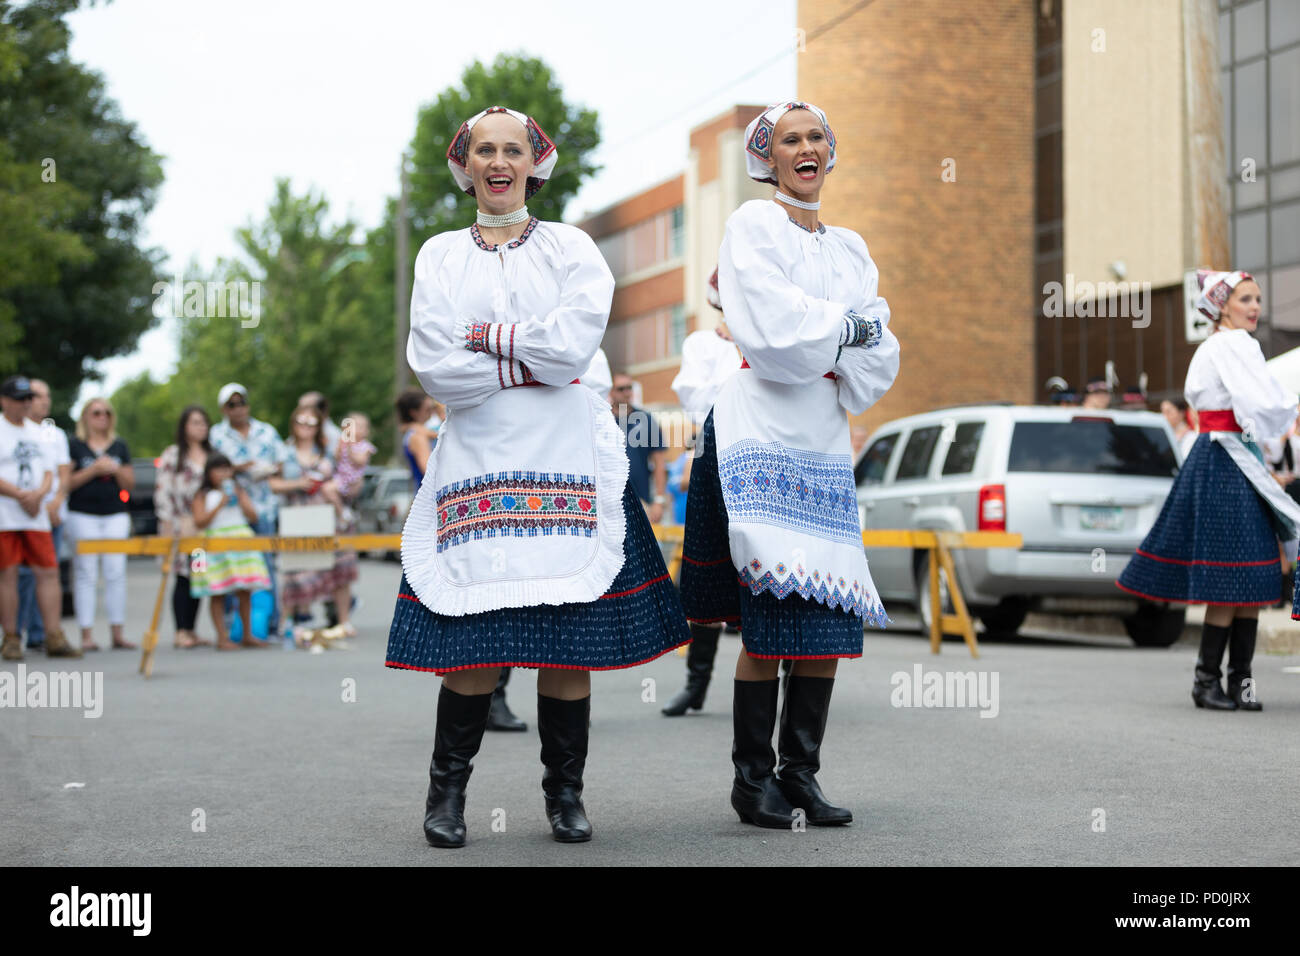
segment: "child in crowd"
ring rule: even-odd
[[[196,598],[234,593],[237,598],[243,630],[243,647],[265,647],[269,642],[254,637],[251,626],[251,591],[271,588],[267,565],[261,552],[208,552],[193,556],[191,568],[191,595]],[[253,537],[250,522],[257,521],[257,513],[246,491],[234,482],[234,466],[224,454],[212,453],[206,461],[202,485],[193,502],[193,515],[196,526],[208,537]],[[230,639],[223,600],[211,600],[210,605],[213,622],[218,636],[217,650],[228,650],[241,647]]]
[[[335,481],[344,501],[353,501],[360,490],[364,471],[377,449],[370,441],[370,419],[363,413],[353,411],[345,418],[336,457],[337,465]]]

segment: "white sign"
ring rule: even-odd
[[[1185,273],[1184,278],[1185,322],[1186,341],[1190,344],[1196,344],[1204,341],[1208,338],[1213,326],[1212,321],[1197,310],[1196,303],[1200,295],[1200,288],[1198,283],[1196,269]]]
[[[335,519],[337,514],[331,504],[310,504],[309,505],[283,506],[279,509],[279,520],[278,535],[283,536],[305,536],[334,535],[336,531]],[[286,551],[279,554],[279,567],[282,572],[290,572],[320,570],[331,568],[335,561],[335,551]]]

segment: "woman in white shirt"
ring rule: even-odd
[[[1260,608],[1276,602],[1281,574],[1279,540],[1294,539],[1300,526],[1300,509],[1269,476],[1259,444],[1284,434],[1297,417],[1297,398],[1270,374],[1259,344],[1253,337],[1261,309],[1260,287],[1248,273],[1201,271],[1198,309],[1216,324],[1213,333],[1196,350],[1186,375],[1185,399],[1196,412],[1199,431],[1155,524],[1117,582],[1120,588],[1150,600],[1207,604],[1192,694],[1197,708],[1261,711],[1251,671]],[[1219,684],[1224,647],[1228,648],[1227,695]]]
[[[690,641],[682,609],[643,510],[630,488],[623,437],[606,403],[578,381],[601,344],[615,280],[590,237],[575,227],[530,217],[524,203],[548,178],[556,162],[555,146],[530,117],[494,106],[461,125],[447,154],[457,184],[478,201],[477,225],[434,236],[416,258],[407,359],[423,388],[446,403],[448,413],[402,533],[403,576],[388,643],[387,666],[443,674],[425,820],[425,836],[435,847],[463,846],[465,788],[484,730],[500,667],[538,667],[538,717],[546,808],[555,840],[580,843],[592,837],[581,798],[590,709],[590,671],[641,664]]]
[[[735,676],[732,805],[742,821],[773,828],[788,828],[798,808],[814,826],[849,823],[853,814],[826,801],[816,780],[837,660],[862,656],[864,623],[882,627],[888,620],[867,570],[852,472],[847,411],[860,414],[887,391],[898,372],[899,350],[885,300],[878,295],[878,273],[862,238],[849,229],[821,225],[817,213],[822,186],[836,159],[836,142],[821,109],[794,101],[769,108],[746,131],[747,168],[752,178],[779,186],[774,199],[746,202],[729,218],[719,256],[719,285],[731,334],[743,357],[741,369],[723,383],[701,434],[701,455],[692,468],[682,578],[683,603],[692,622],[740,621],[743,645]],[[779,767],[771,743],[776,720],[778,661],[794,660],[781,720]]]

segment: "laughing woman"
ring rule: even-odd
[[[885,394],[898,372],[900,346],[888,327],[889,307],[878,294],[878,272],[861,237],[850,230],[820,224],[817,212],[825,177],[836,163],[836,142],[822,111],[805,103],[787,103],[769,108],[746,128],[746,166],[752,179],[778,186],[774,199],[748,201],[729,218],[719,256],[720,291],[730,331],[744,358],[741,369],[723,384],[701,436],[702,452],[691,473],[682,582],[683,602],[692,623],[740,620],[743,645],[735,673],[732,805],[743,822],[788,829],[797,808],[815,825],[848,824],[853,814],[826,801],[816,779],[837,661],[862,656],[864,623],[882,627],[888,621],[866,566],[853,479],[847,411],[858,415]],[[778,692],[777,667],[782,658],[795,661],[779,723],[780,766],[772,749]]]
[[[477,225],[430,238],[416,258],[407,359],[424,389],[446,402],[448,414],[402,534],[403,577],[389,638],[387,666],[442,674],[424,831],[434,847],[465,845],[465,788],[484,731],[500,667],[539,668],[537,705],[546,811],[556,841],[589,841],[592,831],[581,801],[590,709],[590,671],[635,666],[690,641],[685,618],[647,519],[630,484],[622,435],[606,403],[577,382],[601,344],[615,283],[592,239],[573,226],[530,218],[524,202],[542,186],[556,164],[556,148],[531,117],[495,106],[462,124],[448,151],[448,164],[460,187],[478,201]]]

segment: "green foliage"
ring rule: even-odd
[[[132,351],[140,334],[153,323],[150,293],[160,255],[137,247],[137,236],[162,180],[160,161],[106,93],[101,76],[69,60],[66,15],[77,8],[79,0],[36,0],[21,7],[0,1],[0,278],[0,371],[20,370],[50,382],[56,410],[67,407],[83,379],[93,375],[88,362]]]

